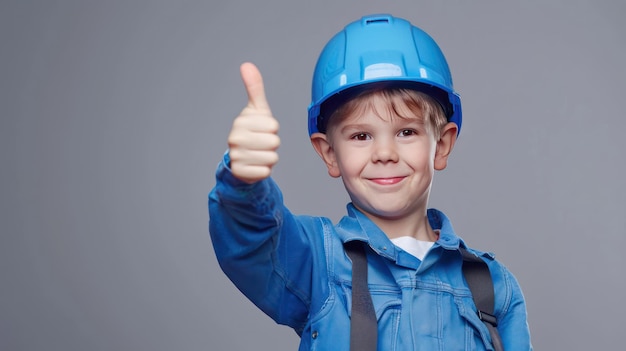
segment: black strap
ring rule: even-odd
[[[350,339],[350,351],[376,351],[377,347],[377,321],[367,281],[368,267],[364,244],[358,241],[352,241],[344,244],[345,250],[352,262],[352,299],[351,316]]]
[[[352,263],[352,307],[350,337],[350,351],[375,351],[377,347],[377,321],[367,282],[367,261],[364,242],[352,241],[343,244],[346,252]],[[480,320],[484,322],[489,331],[495,351],[504,351],[503,346],[497,328],[497,320],[494,313],[494,307],[495,301],[493,284],[488,266],[482,259],[460,247],[463,260],[462,270],[477,309]]]
[[[495,351],[502,351],[504,350],[497,328],[497,320],[494,313],[494,307],[495,301],[493,284],[489,268],[483,260],[465,249],[461,247],[459,249],[463,258],[463,264],[462,268],[465,279],[472,294],[473,299],[476,306],[479,318],[483,321],[488,329],[491,336],[493,346]]]

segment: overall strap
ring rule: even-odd
[[[365,244],[359,241],[351,241],[343,244],[346,252],[352,263],[352,306],[350,336],[350,351],[375,351],[377,347],[377,321],[367,281],[367,261],[365,249]],[[462,270],[477,309],[478,316],[485,324],[489,331],[495,351],[504,351],[503,346],[497,328],[497,320],[494,313],[495,298],[493,284],[489,268],[485,262],[480,258],[461,247],[459,249],[463,257],[463,263]]]
[[[478,316],[485,324],[488,329],[491,336],[493,346],[495,351],[504,351],[500,337],[497,328],[497,320],[494,313],[494,307],[495,301],[493,284],[489,268],[485,261],[463,248],[459,248],[463,258],[463,264],[462,268],[465,279],[472,294],[473,299],[477,309]]]
[[[351,315],[350,338],[350,351],[376,351],[377,347],[377,321],[367,281],[368,268],[365,248],[365,244],[359,241],[351,241],[344,243],[344,247],[348,256],[352,262],[352,300]]]

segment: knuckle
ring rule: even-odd
[[[244,129],[247,124],[247,116],[241,114],[233,120],[232,129],[233,130],[235,130]]]
[[[270,155],[269,162],[270,165],[274,165],[278,163],[279,159],[279,157],[278,153],[274,152]]]
[[[280,128],[280,125],[278,121],[273,117],[270,117],[272,118],[268,120],[267,125],[268,130],[275,133],[276,131],[277,133]]]
[[[241,144],[241,142],[242,138],[239,135],[235,134],[230,134],[227,140],[227,142],[230,148],[232,148],[236,147]]]
[[[231,163],[231,168],[234,168],[239,166],[241,162],[242,158],[242,156],[239,150],[231,148],[229,151],[229,156]]]
[[[270,150],[277,150],[281,143],[281,140],[279,136],[275,134],[268,134],[266,141],[267,148]]]
[[[274,135],[274,147],[277,148],[280,146],[281,142],[281,140],[279,136],[278,135]]]

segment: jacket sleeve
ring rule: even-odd
[[[532,347],[529,328],[527,320],[527,313],[525,300],[519,284],[517,280],[511,272],[505,267],[500,265],[503,274],[502,278],[503,282],[506,287],[500,291],[496,290],[496,299],[502,298],[502,308],[498,317],[498,324],[497,328],[502,340],[503,346],[505,351],[532,351]],[[496,301],[496,305],[500,304]]]
[[[278,323],[290,326],[298,331],[302,329],[306,322],[310,300],[312,265],[312,255],[307,233],[296,216],[292,215],[284,205],[280,190],[271,178],[252,184],[243,183],[233,176],[229,168],[229,159],[227,154],[218,167],[216,174],[216,184],[209,196],[209,230],[214,249],[221,268],[238,289],[263,311]]]

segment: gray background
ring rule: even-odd
[[[405,17],[429,32],[445,51],[463,102],[465,123],[448,169],[436,175],[431,204],[448,212],[457,230],[472,246],[494,252],[516,274],[525,292],[534,344],[537,350],[621,349],[626,314],[624,260],[626,224],[624,91],[626,52],[625,2],[621,1],[421,1],[144,1],[3,1],[0,11],[0,350],[296,350],[299,338],[288,328],[276,325],[238,292],[219,270],[207,232],[206,195],[214,183],[213,172],[224,151],[230,123],[247,101],[237,68],[245,59],[257,63],[264,75],[268,98],[281,126],[281,160],[274,173],[293,212],[340,218],[347,200],[340,181],[330,178],[308,143],[305,120],[311,74],[317,55],[326,41],[345,24],[367,13],[388,12]]]

